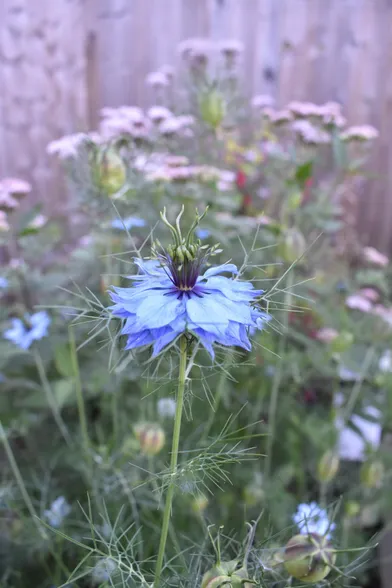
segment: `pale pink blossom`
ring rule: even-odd
[[[292,101],[288,104],[287,108],[296,116],[301,117],[310,117],[312,116],[317,117],[322,116],[322,107],[311,102]]]
[[[341,112],[341,105],[336,102],[330,101],[321,106],[320,107],[320,113],[322,117],[324,124],[334,126],[338,128],[344,127],[347,121]]]
[[[165,164],[170,167],[174,167],[185,166],[189,165],[189,160],[186,156],[176,155],[168,155],[165,159]]]
[[[251,103],[252,107],[256,109],[263,109],[267,107],[272,108],[275,102],[275,101],[270,95],[262,94],[260,95],[256,95],[252,98]]]
[[[241,54],[243,53],[244,49],[244,45],[240,41],[233,39],[228,39],[219,43],[219,49],[225,59],[228,66],[233,66],[236,62]]]
[[[173,66],[166,64],[162,66],[161,66],[159,70],[162,74],[163,73],[168,79],[170,83],[173,79],[174,78],[175,70]]]
[[[363,288],[358,291],[358,294],[368,299],[370,302],[375,303],[379,301],[380,297],[380,293],[375,288],[371,288],[370,287],[366,288]]]
[[[344,141],[369,141],[378,138],[379,134],[378,130],[374,127],[370,125],[364,125],[360,126],[356,126],[350,127],[339,136]]]
[[[157,89],[159,88],[163,88],[169,86],[170,82],[170,80],[168,76],[165,72],[161,71],[154,71],[156,72],[152,72],[147,75],[145,80],[147,85],[149,85]]]
[[[353,294],[346,298],[346,306],[351,309],[355,309],[364,312],[371,312],[372,308],[372,303],[366,298],[357,294]]]
[[[389,263],[389,258],[384,254],[372,247],[365,247],[363,250],[363,256],[365,261],[374,265],[381,267],[386,267]]]
[[[6,191],[10,194],[14,195],[25,195],[31,192],[32,188],[31,184],[24,180],[17,178],[8,177],[3,179],[0,183],[0,187]]]
[[[329,134],[315,126],[307,120],[297,120],[292,123],[291,127],[294,132],[306,143],[315,144],[325,144],[330,142],[330,138]]]
[[[159,131],[164,135],[170,135],[183,132],[186,128],[194,122],[194,117],[187,115],[184,115],[176,117],[173,116],[164,120],[159,126]]]
[[[64,136],[59,139],[50,142],[47,147],[47,153],[51,155],[53,154],[58,155],[60,159],[66,159],[76,157],[78,153],[79,147],[90,140],[87,134],[83,133],[76,133],[74,134]]]
[[[265,108],[263,111],[263,115],[270,119],[273,123],[277,124],[281,124],[289,122],[293,119],[293,115],[289,110],[285,109],[276,111],[271,108]]]
[[[159,123],[168,118],[173,116],[173,114],[168,108],[161,106],[151,106],[147,112],[147,116],[155,123]]]
[[[206,38],[191,38],[183,41],[179,44],[178,49],[179,53],[184,59],[189,60],[206,61],[210,53],[216,46],[213,42]]]
[[[324,343],[328,344],[335,340],[339,335],[338,331],[336,329],[329,327],[323,327],[316,332],[316,339]]]
[[[273,223],[274,222],[272,218],[266,215],[262,214],[263,215],[258,215],[256,218],[258,224],[263,225],[269,225]]]

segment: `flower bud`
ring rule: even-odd
[[[353,333],[346,331],[341,331],[338,335],[331,343],[331,350],[336,353],[342,353],[348,350],[352,346],[354,339]]]
[[[345,513],[347,517],[352,518],[357,517],[360,511],[360,505],[358,502],[354,501],[348,501],[345,505]]]
[[[209,499],[208,498],[205,494],[201,493],[194,497],[191,504],[191,507],[194,513],[198,514],[202,514],[205,510],[207,507],[209,503]]]
[[[370,461],[363,464],[360,474],[361,482],[365,488],[372,489],[380,488],[382,486],[384,475],[384,467],[382,461]]]
[[[215,129],[221,124],[226,112],[226,104],[224,98],[220,92],[215,89],[213,89],[203,93],[200,99],[199,106],[202,119],[205,122]]]
[[[134,432],[136,437],[139,442],[142,452],[147,455],[153,456],[159,453],[162,449],[165,443],[165,433],[163,429],[159,424],[151,423],[139,423],[134,428]]]
[[[126,169],[122,159],[115,150],[109,149],[104,152],[99,164],[98,175],[99,186],[110,195],[116,194],[124,185],[126,181]]]
[[[321,483],[328,483],[332,481],[335,477],[338,471],[339,467],[339,456],[333,451],[326,451],[321,458],[318,464],[318,478]]]
[[[290,264],[294,262],[304,254],[306,249],[306,243],[305,239],[303,235],[297,228],[286,229],[283,242],[280,247],[280,253],[284,260]]]
[[[314,533],[306,535],[297,535],[291,538],[286,546],[284,554],[284,565],[288,573],[293,577],[304,583],[314,583],[319,582],[327,577],[331,569],[328,564],[334,565],[336,559],[336,555],[331,545],[326,538]]]

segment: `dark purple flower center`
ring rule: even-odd
[[[185,260],[181,263],[177,260],[172,258],[167,252],[162,257],[162,265],[173,285],[172,293],[178,293],[178,298],[182,298],[185,294],[189,299],[191,294],[202,297],[203,292],[203,288],[196,283],[205,265],[206,259],[203,255],[192,260]]]

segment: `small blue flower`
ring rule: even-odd
[[[65,517],[68,516],[71,511],[71,507],[63,496],[59,496],[58,498],[53,501],[49,509],[44,511],[44,515],[50,525],[55,528],[59,528],[62,524]]]
[[[163,418],[171,418],[175,416],[176,408],[176,401],[172,398],[162,398],[158,400],[157,407],[159,416]]]
[[[29,348],[34,340],[38,340],[41,339],[47,335],[48,330],[51,320],[46,311],[41,311],[31,315],[24,315],[25,322],[17,318],[12,319],[12,327],[4,332],[4,337],[12,342],[16,345],[25,350]]]
[[[138,227],[142,227],[146,226],[146,222],[142,219],[131,216],[123,219],[116,219],[112,221],[111,226],[116,229],[129,231],[131,228]]]
[[[211,233],[210,232],[208,229],[197,228],[195,231],[195,235],[200,239],[203,240],[209,237]]]
[[[94,567],[92,571],[92,576],[94,581],[100,583],[109,581],[110,579],[117,570],[118,567],[116,562],[108,557],[99,560]]]
[[[296,513],[293,516],[293,521],[298,527],[301,534],[315,533],[321,536],[326,536],[328,539],[336,526],[334,522],[330,522],[327,511],[319,506],[315,501],[310,503],[302,503],[298,505]]]
[[[8,287],[9,283],[7,279],[3,277],[0,276],[0,289],[4,289]]]
[[[251,351],[251,344],[248,337],[249,329],[254,328],[262,329],[269,316],[255,306],[256,299],[262,294],[262,290],[255,290],[250,282],[224,277],[222,273],[238,274],[237,267],[231,263],[212,267],[203,272],[206,262],[206,254],[195,255],[194,259],[179,261],[165,252],[161,260],[148,260],[134,259],[142,273],[129,278],[135,282],[131,288],[114,288],[110,295],[115,304],[111,308],[113,315],[124,319],[122,334],[127,335],[127,350],[147,345],[154,344],[153,351],[154,356],[184,332],[189,332],[196,336],[212,357],[214,357],[213,344],[217,343],[226,346],[239,346]]]

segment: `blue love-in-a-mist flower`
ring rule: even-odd
[[[116,219],[112,221],[111,226],[116,229],[123,230],[129,230],[136,227],[142,227],[146,226],[146,222],[142,219],[131,216],[123,219]]]
[[[25,315],[24,321],[18,318],[12,319],[12,327],[4,332],[4,337],[12,342],[16,345],[25,350],[30,347],[34,340],[39,340],[46,336],[48,332],[48,328],[51,322],[49,315],[44,310],[31,315]]]
[[[209,237],[211,233],[210,232],[208,229],[198,228],[195,230],[195,234],[199,239],[203,240]]]
[[[9,283],[8,279],[4,278],[5,277],[0,276],[0,290],[2,289],[6,289],[8,287]]]
[[[162,253],[156,253],[157,259],[146,260],[134,259],[141,273],[130,278],[135,283],[129,288],[114,288],[110,295],[115,304],[111,308],[113,315],[124,319],[122,334],[127,336],[126,350],[152,344],[154,356],[184,332],[188,332],[197,337],[210,355],[214,357],[213,345],[217,343],[226,346],[239,346],[248,350],[252,348],[248,336],[250,328],[262,329],[269,317],[257,307],[256,300],[264,291],[254,289],[253,283],[220,275],[224,273],[233,275],[238,273],[237,267],[231,263],[207,268],[208,259],[214,252],[214,247],[203,247],[192,239],[198,220],[185,238],[182,237],[178,218],[175,227],[169,224],[165,216],[161,216],[170,227],[175,239],[175,243]]]
[[[64,496],[58,496],[52,503],[49,509],[44,511],[44,516],[52,527],[56,528],[60,528],[66,516],[68,516],[71,511],[71,507],[66,500]]]
[[[321,536],[326,536],[328,539],[336,526],[334,522],[330,522],[327,511],[319,506],[315,501],[310,503],[302,503],[298,505],[296,513],[293,516],[293,521],[298,527],[301,534],[315,533]]]

